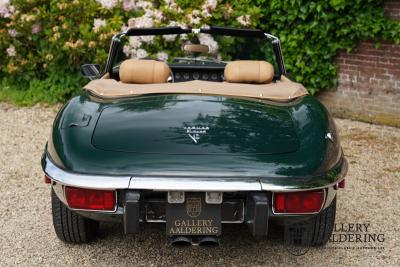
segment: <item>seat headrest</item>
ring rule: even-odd
[[[269,83],[273,80],[274,74],[274,70],[273,66],[269,62],[263,61],[258,61],[245,60],[241,61],[233,61],[228,63],[225,67],[224,73],[224,77],[227,82],[236,83],[255,83],[262,84]]]
[[[166,63],[153,60],[142,60],[128,59],[123,62],[120,66],[119,73],[120,81],[124,83],[137,84],[163,83],[166,83],[171,72],[169,67]]]

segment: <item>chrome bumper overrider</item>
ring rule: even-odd
[[[159,191],[215,191],[224,192],[247,191],[264,191],[281,192],[318,189],[332,187],[339,183],[343,179],[347,171],[347,161],[343,158],[344,161],[341,166],[324,175],[308,177],[282,177],[260,178],[208,178],[192,177],[145,177],[94,175],[73,173],[61,169],[52,162],[47,155],[43,155],[42,166],[45,173],[54,181],[63,185],[85,188],[102,189],[137,189]]]

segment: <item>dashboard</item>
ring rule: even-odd
[[[222,82],[224,79],[224,65],[207,66],[185,65],[179,65],[171,64],[170,67],[173,74],[174,82],[182,82],[194,80],[199,80],[217,82]]]
[[[173,63],[169,65],[173,78],[172,82],[182,82],[195,80],[199,80],[217,82],[222,82],[224,79],[224,75],[225,63],[203,64]],[[113,78],[119,81],[119,64],[113,68]]]

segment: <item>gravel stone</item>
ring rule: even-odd
[[[37,106],[29,108],[21,108],[0,102],[0,194],[2,198],[0,202],[0,266],[114,266],[121,265],[144,266],[280,266],[333,266],[337,265],[358,266],[400,266],[400,216],[400,129],[341,119],[336,119],[344,151],[350,164],[345,190],[339,191],[336,223],[370,223],[369,233],[384,233],[385,241],[377,245],[385,249],[353,249],[363,245],[352,243],[337,243],[329,242],[326,247],[312,248],[303,256],[295,256],[289,253],[280,238],[257,241],[248,234],[245,227],[237,225],[224,226],[223,231],[222,244],[215,248],[190,247],[186,248],[176,248],[169,246],[163,225],[151,225],[138,235],[124,236],[121,225],[109,224],[101,224],[101,234],[96,242],[85,245],[67,245],[58,240],[52,226],[50,198],[50,188],[43,181],[40,159],[55,116],[60,106],[50,107]],[[271,236],[280,236],[272,229]],[[376,246],[375,242],[364,246]]]

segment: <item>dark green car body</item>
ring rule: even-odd
[[[48,155],[59,165],[72,172],[89,174],[145,176],[152,175],[198,176],[253,177],[262,177],[319,176],[339,167],[343,157],[334,124],[325,108],[313,96],[306,96],[287,103],[272,102],[249,99],[193,95],[152,95],[107,102],[92,101],[86,92],[70,101],[62,108],[53,125],[51,150],[54,154]],[[210,128],[196,144],[185,131],[190,125]],[[334,137],[332,141],[325,136],[329,133]]]

